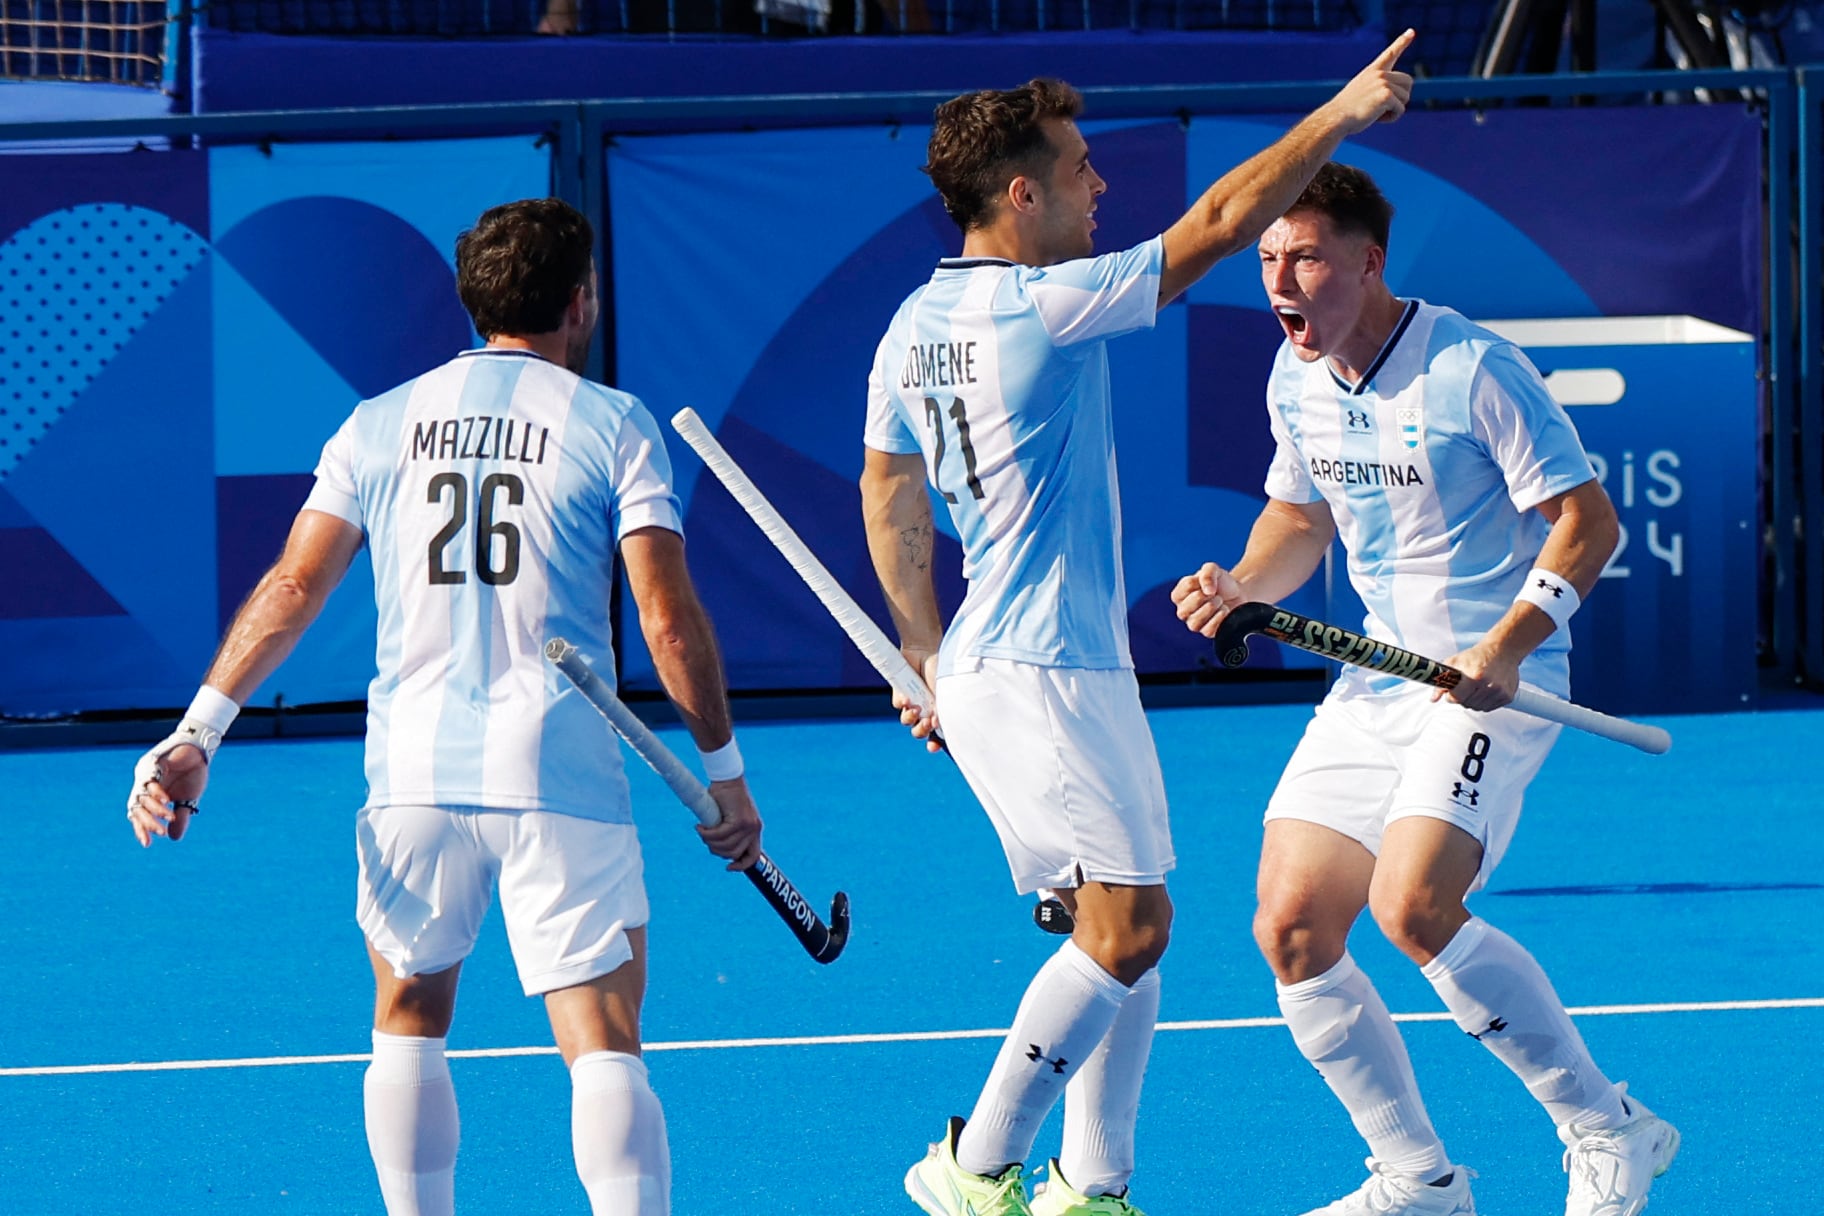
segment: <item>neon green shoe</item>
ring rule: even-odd
[[[1052,1159],[1046,1164],[1047,1180],[1035,1186],[1031,1203],[1032,1216],[1146,1216],[1128,1198],[1109,1195],[1086,1196],[1072,1188],[1059,1169],[1057,1159]]]
[[[930,1216],[1032,1216],[1023,1181],[1021,1164],[1011,1164],[998,1179],[969,1173],[958,1166],[955,1157],[956,1143],[965,1122],[959,1117],[951,1117],[943,1140],[930,1146],[928,1154],[908,1171],[904,1186],[909,1197]]]

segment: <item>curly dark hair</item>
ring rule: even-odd
[[[1035,175],[1049,167],[1058,154],[1041,124],[1048,119],[1074,119],[1082,110],[1081,94],[1064,82],[1048,78],[1036,78],[1012,90],[983,90],[955,97],[936,108],[924,171],[931,177],[950,216],[965,233],[991,222],[998,198],[1016,175]]]
[[[592,271],[594,234],[589,220],[572,206],[555,198],[521,200],[488,209],[456,242],[456,274],[459,297],[481,336],[542,334],[558,330],[575,291],[588,285]]]
[[[1327,216],[1338,231],[1367,236],[1384,251],[1388,248],[1391,224],[1395,210],[1369,175],[1361,169],[1329,161],[1319,169],[1312,180],[1288,211],[1311,210]]]

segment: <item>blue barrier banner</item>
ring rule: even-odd
[[[856,488],[866,378],[875,346],[898,304],[961,240],[920,171],[929,130],[903,127],[618,138],[609,153],[618,380],[662,417],[692,405],[827,565],[884,627],[889,625],[866,557]],[[1418,112],[1351,142],[1337,158],[1372,172],[1397,208],[1386,276],[1393,290],[1481,316],[1599,317],[1609,313],[1686,314],[1753,333],[1757,329],[1760,121],[1739,107],[1506,109],[1480,115]],[[1260,508],[1269,444],[1262,391],[1280,328],[1266,310],[1255,259],[1246,252],[1224,263],[1160,316],[1156,330],[1111,342],[1133,649],[1141,673],[1193,672],[1211,666],[1208,648],[1174,620],[1166,593],[1178,577],[1206,559],[1234,561]],[[875,685],[878,680],[741,512],[680,444],[675,449],[695,578],[721,628],[732,687],[778,689]],[[1111,184],[1099,207],[1098,249],[1118,249],[1162,231],[1221,173],[1274,140],[1292,120],[1203,118],[1083,124],[1097,171]],[[1751,552],[1727,545],[1711,553],[1751,604],[1756,577]],[[1739,704],[1734,676],[1693,682],[1688,707]],[[961,596],[955,539],[939,538],[940,599],[951,609]],[[632,636],[623,639],[625,682],[654,687],[650,661]],[[1321,578],[1287,603],[1306,612],[1326,609]],[[1753,484],[1753,448],[1718,457]],[[1258,647],[1260,663],[1307,665],[1317,660]],[[1737,393],[1734,363],[1714,371],[1718,395]],[[1627,672],[1602,678],[1619,702],[1632,698]],[[1646,654],[1632,638],[1616,647],[1617,663]],[[1604,615],[1603,596],[1587,612],[1594,628]]]
[[[1622,523],[1622,539],[1587,607],[1572,620],[1573,699],[1611,713],[1715,711],[1748,707],[1756,697],[1758,409],[1754,343],[1747,335],[1683,318],[1644,318],[1510,327],[1572,417]]]
[[[281,145],[135,156],[33,156],[0,198],[0,560],[1,713],[14,716],[185,705],[206,668],[223,624],[281,547],[324,442],[357,403],[475,343],[453,289],[453,239],[489,204],[549,192],[549,153],[525,138],[414,143]],[[295,703],[360,700],[373,673],[372,574],[362,557],[309,636],[259,695]]]
[[[488,204],[549,191],[550,152],[517,138],[409,143],[281,145],[140,156],[38,155],[0,191],[0,639],[0,715],[183,705],[234,607],[277,552],[323,442],[359,397],[386,389],[475,341],[453,295],[452,240]],[[922,176],[925,129],[853,128],[617,138],[608,153],[617,378],[662,417],[693,405],[848,588],[886,623],[864,547],[855,486],[867,367],[894,308],[961,240]],[[1387,274],[1392,288],[1482,317],[1682,314],[1756,333],[1759,120],[1736,107],[1495,111],[1482,116],[1420,112],[1351,144],[1341,157],[1375,172],[1398,208]],[[1751,528],[1709,535],[1753,488],[1753,452],[1734,437],[1754,411],[1737,403],[1745,347],[1619,353],[1610,364],[1631,386],[1619,406],[1574,414],[1605,466],[1629,531],[1629,580],[1615,573],[1577,624],[1596,639],[1579,653],[1614,665],[1582,683],[1597,704],[1721,708],[1744,695],[1740,653],[1718,653],[1679,689],[1644,682],[1652,647],[1696,643],[1698,624],[1754,603],[1757,545]],[[1264,308],[1253,257],[1245,253],[1221,266],[1146,333],[1112,343],[1134,652],[1142,673],[1193,672],[1211,665],[1207,647],[1176,624],[1165,595],[1178,576],[1206,558],[1233,561],[1258,510],[1269,447],[1261,389],[1279,329]],[[879,681],[735,505],[674,445],[695,575],[722,632],[733,687],[786,689],[873,686]],[[1130,245],[1168,226],[1215,176],[1278,136],[1282,121],[1179,119],[1085,124],[1097,168],[1112,185],[1099,210],[1101,248]],[[372,672],[372,592],[364,559],[304,643],[261,695],[293,704],[360,699]],[[622,637],[628,685],[653,688],[651,664],[631,626]],[[940,597],[953,607],[961,593],[954,540],[940,540]],[[1327,590],[1315,579],[1290,605],[1321,613]],[[1701,599],[1722,584],[1738,596],[1726,607]],[[1686,582],[1650,588],[1642,572]],[[1263,663],[1315,662],[1274,652]],[[1661,612],[1647,633],[1639,605]]]

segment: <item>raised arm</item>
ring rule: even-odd
[[[1411,77],[1394,66],[1416,36],[1410,29],[1403,33],[1341,90],[1272,145],[1215,181],[1192,208],[1164,234],[1164,261],[1158,302],[1162,308],[1208,272],[1220,260],[1250,245],[1295,202],[1301,192],[1344,139],[1380,121],[1396,120],[1404,111],[1414,85]]]
[[[1179,618],[1193,631],[1212,638],[1229,609],[1250,601],[1276,602],[1301,587],[1316,570],[1336,532],[1329,506],[1322,499],[1302,505],[1270,498],[1252,528],[1242,557],[1231,570],[1210,562],[1179,581],[1171,594]]]
[[[621,561],[637,608],[641,629],[661,685],[702,753],[721,752],[733,742],[733,727],[720,655],[711,623],[697,596],[687,567],[683,537],[670,529],[655,526],[633,529],[620,542]],[[762,823],[743,775],[710,781],[709,790],[723,815],[716,826],[697,829],[714,854],[730,860],[729,870],[744,870],[759,859]],[[729,759],[739,769],[738,751]]]

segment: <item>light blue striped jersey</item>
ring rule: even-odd
[[[1268,385],[1269,416],[1277,447],[1265,484],[1268,496],[1292,503],[1328,502],[1348,555],[1349,578],[1367,607],[1366,633],[1441,661],[1475,643],[1506,613],[1540,552],[1550,527],[1534,507],[1595,477],[1575,429],[1520,349],[1451,310],[1414,300],[1357,387],[1338,379],[1326,359],[1303,363],[1286,343],[1279,351]],[[1568,693],[1568,630],[1555,631],[1521,666],[1522,678],[1560,696]],[[1347,666],[1342,680],[1377,692],[1399,685],[1398,678]]]
[[[529,352],[490,348],[469,352],[379,397],[361,403],[324,448],[306,506],[362,526],[373,562],[378,613],[377,674],[370,687],[366,757],[370,807],[413,805],[540,809],[617,823],[632,819],[619,747],[604,720],[541,654],[546,640],[563,635],[611,677],[610,582],[614,547],[632,529],[653,526],[682,531],[668,458],[657,424],[636,397],[588,381]]]
[[[1122,252],[1037,268],[995,259],[947,259],[900,307],[878,349],[870,378],[865,444],[883,453],[923,455],[931,484],[945,501],[964,552],[965,598],[943,639],[938,673],[947,675],[964,656],[1011,659],[1043,666],[1129,668],[1120,514],[1105,339],[1152,326],[1157,312],[1163,245],[1159,238]]]

